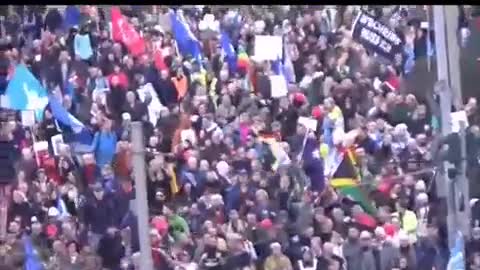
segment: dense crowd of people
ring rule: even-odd
[[[111,35],[109,9],[95,6],[68,6],[64,9],[23,6],[11,9],[0,20],[2,38],[0,64],[0,92],[4,93],[19,64],[25,65],[50,93],[59,97],[63,105],[83,126],[81,133],[59,120],[51,103],[34,125],[27,128],[19,112],[2,109],[0,178],[4,186],[0,195],[9,202],[0,202],[0,216],[6,216],[0,246],[0,269],[138,269],[140,257],[131,146],[131,121],[141,121],[144,127],[148,201],[152,255],[155,269],[365,270],[446,270],[449,254],[446,232],[446,214],[432,187],[436,159],[432,155],[432,143],[438,131],[438,120],[426,100],[415,96],[404,87],[405,61],[390,62],[369,52],[351,37],[351,25],[358,11],[346,6],[331,8],[317,6],[239,7],[161,7],[131,6],[120,10],[145,42],[146,52],[137,55]],[[254,36],[263,35],[283,35],[285,53],[291,61],[283,67],[288,77],[288,93],[282,97],[272,97],[271,75],[278,73],[273,61],[258,61],[254,55]],[[402,10],[394,21],[388,19],[389,14],[375,14],[399,33],[406,47],[413,50],[417,59],[426,56],[426,33],[417,19]],[[202,58],[182,54],[170,19],[171,13],[180,14],[200,43]],[[476,98],[472,98],[464,105],[469,118],[469,166],[477,168],[480,134]],[[480,269],[480,223],[474,220],[471,239],[466,245],[468,269]],[[236,56],[234,62],[226,56],[220,33],[228,34]],[[41,154],[32,146],[44,140],[49,148]],[[51,140],[61,133],[64,143],[56,144]],[[300,119],[309,119],[313,127]]]

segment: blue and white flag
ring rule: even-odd
[[[236,72],[237,66],[237,55],[233,46],[230,38],[226,32],[222,32],[221,35],[221,47],[224,55],[229,67],[229,72],[232,73]]]
[[[70,215],[67,209],[66,205],[64,201],[61,197],[62,196],[58,196],[57,200],[57,204],[56,208],[58,209],[59,213],[59,217],[62,218],[69,217]]]
[[[43,111],[48,103],[48,96],[47,91],[28,69],[25,65],[20,64],[16,67],[15,72],[6,89],[5,96],[8,100],[7,104],[7,108],[18,110],[31,110],[35,111],[37,120],[41,120],[43,117]]]
[[[61,123],[65,125],[70,127],[75,133],[79,133],[85,128],[84,124],[67,111],[57,98],[53,95],[49,95],[48,98],[51,111],[54,118]]]
[[[191,55],[200,65],[202,60],[201,46],[199,41],[194,35],[189,26],[181,14],[176,14],[175,12],[171,12],[170,15],[171,23],[172,27],[172,31],[180,53],[183,56]]]
[[[295,78],[292,61],[291,60],[289,54],[287,50],[285,39],[283,37],[283,44],[282,55],[281,59],[278,59],[272,63],[272,69],[275,73],[277,75],[284,77],[287,83],[293,83],[295,82]]]
[[[38,252],[36,251],[34,247],[30,236],[24,236],[23,238],[25,257],[25,270],[41,270],[45,269],[39,258]]]
[[[457,233],[457,234],[454,247],[450,250],[450,257],[449,261],[447,265],[447,270],[465,270],[465,266],[464,247],[464,241],[462,233],[458,232]]]

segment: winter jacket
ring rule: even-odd
[[[102,234],[106,231],[108,227],[112,225],[112,217],[114,217],[114,210],[112,206],[111,201],[107,198],[103,198],[102,200],[98,200],[92,197],[85,207],[85,221],[88,226],[90,226],[93,233]]]

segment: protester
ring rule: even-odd
[[[361,10],[355,7],[299,6],[246,7],[199,6],[191,7],[130,6],[106,8],[91,6],[67,6],[65,10],[28,6],[19,11],[10,10],[6,19],[1,21],[0,89],[2,107],[0,141],[0,230],[7,233],[0,238],[0,266],[10,269],[139,269],[140,255],[135,193],[131,146],[132,122],[141,121],[144,135],[151,248],[154,269],[381,270],[405,269],[414,270],[446,269],[449,256],[446,233],[446,218],[432,184],[437,160],[434,139],[439,130],[434,124],[438,117],[426,99],[409,93],[405,83],[416,60],[427,56],[426,41],[420,43],[423,33],[414,16],[403,9],[394,14],[377,10],[372,20],[391,21],[392,38],[399,36],[401,53],[393,58],[377,53],[358,37],[351,25]],[[468,130],[468,160],[471,177],[478,175],[478,113],[476,99],[470,99],[465,107],[471,124]],[[466,246],[469,269],[479,269],[479,214],[472,203],[473,236]],[[279,59],[265,60],[276,44],[273,40],[281,40]],[[268,35],[272,41],[262,50],[258,35]]]

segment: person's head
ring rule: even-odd
[[[55,240],[52,245],[53,249],[53,251],[57,254],[66,254],[66,248],[65,244],[61,241],[59,240]]]
[[[158,189],[155,194],[155,200],[156,200],[161,202],[166,200],[165,194],[164,194],[163,190],[159,189]]]
[[[344,211],[339,207],[335,207],[332,211],[332,216],[335,221],[339,222],[343,222],[344,218],[345,214],[344,216]]]
[[[47,120],[48,118],[48,120],[53,118],[53,116],[50,110],[51,109],[46,109],[44,115]]]
[[[14,234],[16,235],[20,233],[21,229],[21,227],[20,222],[14,220],[9,223],[8,230],[9,233]]]
[[[416,203],[417,207],[420,207],[427,206],[429,202],[429,198],[427,193],[421,192],[423,193],[419,193],[416,197]]]
[[[72,241],[67,244],[68,253],[71,255],[72,255],[76,254],[80,252],[80,248],[78,244],[78,243],[74,242],[76,241]]]
[[[472,257],[472,264],[476,266],[480,266],[480,251],[479,253],[478,251],[474,253]]]
[[[173,211],[174,210],[166,206],[164,206],[163,209],[163,213],[166,217],[170,217],[174,216],[175,212]]]
[[[405,256],[401,256],[399,260],[399,269],[408,269],[408,261],[406,257]]]
[[[303,247],[302,250],[302,260],[306,262],[311,262],[313,259],[313,254],[309,247]]]
[[[351,240],[357,240],[359,237],[359,230],[355,227],[350,227],[348,230],[348,239]]]
[[[102,200],[104,196],[104,191],[103,186],[99,183],[97,183],[93,188],[93,193],[96,199],[98,200]]]
[[[480,228],[479,226],[475,226],[472,230],[471,235],[472,233],[472,238],[477,241],[480,241]]]
[[[103,118],[103,121],[101,126],[102,130],[102,131],[106,132],[110,132],[112,129],[112,120],[111,120],[107,118]]]
[[[250,212],[249,214],[248,212],[246,219],[248,224],[251,225],[256,225],[258,220],[258,219],[255,213]]]
[[[133,91],[129,91],[128,93],[127,91],[126,98],[127,102],[131,104],[135,103],[135,98],[136,100],[135,93]]]
[[[217,245],[217,239],[216,235],[211,233],[207,233],[206,235],[205,233],[204,240],[205,246],[207,247],[216,249]]]
[[[360,243],[363,248],[369,248],[371,246],[372,242],[372,237],[370,232],[366,231],[362,231],[360,235]]]
[[[188,158],[187,163],[188,168],[192,170],[196,170],[198,167],[198,162],[197,158],[193,157],[189,157],[191,158]]]
[[[41,224],[36,217],[32,217],[31,222],[31,227],[32,235],[39,235],[41,234],[43,229]]]
[[[113,171],[113,170],[110,164],[105,164],[107,165],[104,165],[101,171],[102,177],[106,179],[109,178],[113,177],[114,176]]]
[[[24,193],[19,190],[15,190],[13,193],[13,200],[16,204],[20,204],[26,201],[26,198]]]
[[[336,259],[332,259],[334,260],[330,260],[328,266],[328,270],[341,270],[341,262],[338,260]]]
[[[331,233],[333,229],[334,225],[332,220],[329,218],[325,218],[322,223],[321,230],[322,233]]]
[[[476,137],[474,138],[479,138],[480,136],[480,127],[477,125],[472,125],[470,128],[470,132]]]
[[[275,242],[270,245],[271,252],[272,250],[272,255],[277,256],[283,255],[282,254],[282,248],[280,243],[276,242]]]

